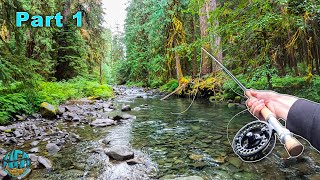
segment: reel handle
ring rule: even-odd
[[[282,144],[284,144],[285,147],[289,155],[293,157],[299,156],[303,151],[304,147],[303,146],[296,138],[292,136],[289,130],[282,126],[282,124],[278,121],[273,113],[266,107],[264,107],[261,111],[261,113],[264,118],[274,129],[277,133]],[[256,98],[250,95],[248,92],[245,93],[248,98]]]

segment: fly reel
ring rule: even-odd
[[[240,129],[235,136],[233,140],[232,147],[235,153],[236,154],[244,161],[249,162],[253,162],[258,161],[266,157],[273,149],[276,143],[275,134],[271,126],[267,123],[263,121],[254,121],[250,123],[249,123]]]

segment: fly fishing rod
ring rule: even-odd
[[[249,123],[240,129],[233,139],[232,146],[234,152],[243,160],[249,162],[255,162],[264,158],[272,151],[275,145],[276,141],[275,137],[275,133],[277,134],[280,141],[284,146],[290,156],[293,157],[299,156],[303,151],[304,147],[292,134],[289,130],[284,127],[277,119],[273,113],[265,106],[261,111],[262,116],[265,118],[266,122],[260,120]],[[246,96],[246,97],[251,99],[254,98],[249,92],[248,94],[248,89],[220,62],[206,50],[202,48],[203,51],[210,56],[212,60],[222,68],[226,74],[228,74],[231,78],[242,90]]]

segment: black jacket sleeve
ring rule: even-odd
[[[286,127],[292,132],[303,137],[309,141],[317,150],[320,150],[320,104],[310,101],[303,99],[299,99],[293,104],[288,113],[288,115],[286,123]]]

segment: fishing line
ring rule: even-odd
[[[194,102],[198,92],[199,92],[199,86],[198,86],[195,94],[190,104],[189,105],[184,111],[176,113],[172,112],[171,113],[171,114],[180,115],[181,115],[188,111],[192,106]],[[204,50],[201,50],[201,60],[199,68],[200,70],[198,78],[198,83],[199,85],[200,81],[202,70],[202,66],[203,58],[202,51]],[[229,87],[233,92],[241,97],[245,98],[245,96],[240,94],[241,93],[238,93],[232,88],[230,84],[228,84]],[[220,67],[218,67],[219,69],[214,72],[212,73],[214,73],[224,70]],[[215,62],[212,60],[215,64],[217,62]]]
[[[241,111],[232,117],[229,121],[227,125],[227,137],[228,141],[232,148],[232,144],[229,138],[229,131],[228,133],[229,129],[229,126],[232,120],[236,117],[242,113],[245,113],[243,112],[248,111],[248,109],[245,109]]]
[[[186,112],[190,109],[194,102],[196,97],[199,90],[199,85],[198,86],[196,92],[189,106],[183,111],[179,113],[175,113],[171,112],[171,114],[180,115],[184,114]],[[199,66],[200,70],[198,78],[198,85],[200,82],[200,81],[202,70],[202,64],[203,60],[202,51],[201,53],[201,57],[200,68]]]

